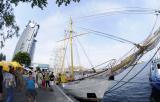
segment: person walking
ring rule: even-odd
[[[16,86],[18,90],[18,91],[22,91],[24,87],[23,75],[21,74],[23,74],[23,70],[21,68],[17,68],[15,72],[16,80]]]
[[[36,96],[37,94],[35,86],[35,79],[31,71],[29,72],[29,76],[25,78],[24,79],[26,83],[26,90],[27,102],[35,102],[36,100]]]
[[[7,72],[4,73],[4,81],[5,87],[7,91],[7,96],[6,94],[7,99],[6,97],[6,102],[13,102],[13,90],[16,86],[15,76],[13,74],[13,69],[10,65],[9,68],[10,68],[9,73]]]
[[[48,72],[46,72],[45,75],[46,86],[47,87],[45,88],[50,87],[50,82],[49,84],[50,80],[50,77]]]
[[[2,71],[3,67],[1,65],[0,67],[0,102],[3,100],[3,96],[2,98],[3,92],[3,75]]]
[[[38,88],[41,88],[42,86],[43,75],[42,74],[39,70],[36,77],[38,78],[36,78],[37,80],[36,79],[38,86]]]
[[[50,76],[50,85],[53,86],[55,78],[54,73],[53,75],[53,71]]]
[[[43,75],[42,84],[42,88],[45,89],[46,85],[45,87],[46,83],[45,78],[45,73],[46,72],[42,71],[42,77]]]

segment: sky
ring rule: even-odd
[[[64,38],[64,31],[69,29],[69,23],[70,17],[72,17],[73,23],[73,29],[76,34],[84,33],[88,32],[80,27],[96,30],[107,33],[124,38],[131,41],[138,43],[142,42],[149,34],[153,26],[155,19],[155,15],[151,15],[123,14],[118,14],[107,16],[108,15],[89,17],[85,16],[93,15],[98,13],[102,13],[114,8],[137,7],[147,8],[154,9],[160,9],[160,1],[156,0],[82,0],[78,3],[71,2],[71,4],[67,6],[63,6],[59,7],[56,5],[54,0],[48,0],[48,6],[42,10],[36,7],[31,8],[30,4],[24,3],[26,4],[19,3],[19,5],[13,9],[16,17],[16,21],[20,28],[20,35],[27,24],[29,20],[33,20],[39,24],[40,28],[36,38],[37,41],[34,58],[33,62],[38,63],[49,64],[54,65],[55,61],[55,57],[57,53],[57,47],[60,48],[60,43],[63,43],[58,41]],[[117,59],[121,57],[133,47],[133,45],[119,42],[92,34],[85,35],[78,38],[86,52],[88,57],[92,63],[89,65],[86,64],[89,62],[83,53],[78,50],[83,49],[79,47],[74,49],[75,56],[80,56],[80,62],[83,66],[90,67],[91,64],[96,65],[110,59]],[[19,38],[15,37],[12,39],[6,41],[5,46],[2,50],[3,53],[6,54],[8,61],[12,59],[14,50]],[[152,55],[150,53],[147,57],[142,58],[146,60]],[[76,43],[72,45],[74,46],[78,45],[78,42],[75,41]],[[75,53],[79,51],[79,55]],[[79,61],[75,61],[76,64]]]

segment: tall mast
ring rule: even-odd
[[[72,41],[72,35],[73,37],[72,32],[73,34],[72,25],[72,18],[70,16],[70,44],[71,56],[71,72],[73,80],[74,78],[74,71],[73,58],[73,54]]]
[[[66,55],[65,51],[66,53],[65,49],[66,51],[65,45],[66,47],[65,43],[66,45],[66,40],[65,40],[64,40],[64,44],[62,48],[63,54],[62,52],[63,55],[62,64],[61,68],[62,66],[62,71],[64,74],[66,70],[65,69],[65,53]],[[67,33],[66,35],[65,33],[64,38],[65,39],[66,39]]]

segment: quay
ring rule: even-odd
[[[48,89],[43,89],[39,88],[37,89],[37,93],[36,102],[78,102],[76,99],[72,98],[65,94],[61,88],[59,86],[55,85],[51,88],[53,88],[53,91],[51,91]],[[25,91],[21,91],[15,90],[14,93],[14,102],[26,102]]]

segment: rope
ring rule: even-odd
[[[99,34],[94,34],[97,35],[109,38],[113,40],[118,41],[122,43],[126,43],[125,42],[111,37],[105,35]]]
[[[113,86],[107,91],[109,91],[113,89],[115,87],[128,75],[132,70],[135,66],[137,64],[133,65],[131,69],[128,71],[126,75],[123,75],[125,76],[120,79],[122,80],[120,80]],[[154,29],[158,19],[158,15],[157,14],[156,19],[152,28],[150,34],[151,35]],[[138,59],[137,61],[144,55],[142,54]],[[149,35],[149,37],[150,37],[150,36]],[[136,63],[137,63],[137,62],[136,61]]]
[[[109,38],[113,38],[111,39],[116,40],[122,42],[127,42],[134,45],[138,45],[136,43],[122,38],[116,36],[106,33],[94,30],[86,28],[80,27],[78,27],[85,30],[90,31],[94,33],[98,33],[102,35],[102,33],[104,37],[105,36]]]
[[[90,63],[91,67],[95,67],[94,66],[91,61],[84,48],[78,38],[76,36],[77,41],[82,49],[84,53],[87,58],[88,62]]]
[[[134,69],[137,64],[137,61],[144,55],[142,54],[137,60],[136,62],[132,67],[120,80],[113,86],[107,91],[110,91],[111,90],[119,84],[123,79],[127,77],[127,76],[133,69],[133,67]]]
[[[87,33],[82,33],[77,35],[73,35],[72,38],[73,39],[75,37],[77,37],[91,33],[89,32],[85,32]],[[57,41],[58,42],[63,41],[71,38],[67,37],[67,38]]]
[[[136,14],[147,14],[145,13],[151,14],[156,12],[154,11],[158,11],[155,9],[146,8],[134,7],[128,7],[124,8],[116,8],[106,9],[107,12],[98,13],[90,15],[77,18],[74,19],[80,19],[92,17],[98,16],[109,15],[115,14],[118,13],[125,14],[125,12]]]
[[[160,49],[160,47],[159,47],[150,60],[143,66],[141,70],[137,72],[134,76],[127,81],[121,85],[110,91],[107,91],[104,93],[108,94],[106,93],[110,93],[120,88],[126,84],[131,80],[137,76],[139,74],[145,69],[145,67],[149,66],[148,65],[152,60],[158,52]]]
[[[69,41],[70,40],[68,40],[66,45],[63,57],[61,69],[64,65],[64,62],[66,54]],[[67,35],[67,34],[66,33],[66,35]]]
[[[110,87],[112,88],[107,91],[109,91],[118,85],[120,82],[121,81],[128,75],[135,66],[137,64],[135,64],[124,77],[117,83],[112,87]],[[156,25],[158,19],[158,15],[157,14],[156,19],[152,28],[150,32],[150,36],[151,35]],[[141,55],[138,60],[143,56],[144,55]],[[148,39],[150,37],[149,35]]]
[[[158,15],[156,15],[156,18],[152,28],[148,37],[147,38],[147,39],[151,37],[153,32],[153,30],[154,30],[158,20]]]
[[[156,18],[152,28],[150,32],[150,34],[152,34],[154,29],[155,29],[155,27],[157,23],[159,14],[156,14]]]
[[[154,83],[160,83],[160,82],[143,82],[133,81],[129,82],[125,81],[120,81],[121,82],[134,83],[142,84],[143,83],[147,84]],[[119,82],[119,80],[112,80],[114,81],[118,81]]]
[[[131,48],[128,52],[118,59],[116,63],[115,64],[119,62],[128,55],[130,55],[128,54],[132,51],[135,52],[135,48],[137,47],[132,47],[134,48]]]
[[[113,61],[117,59],[112,59],[107,61],[106,61],[102,63],[91,68],[92,69],[98,67],[107,63],[111,61]]]
[[[74,42],[76,50],[78,59],[79,66],[81,66],[81,63],[79,53],[77,45],[75,39],[73,39],[75,43]]]

